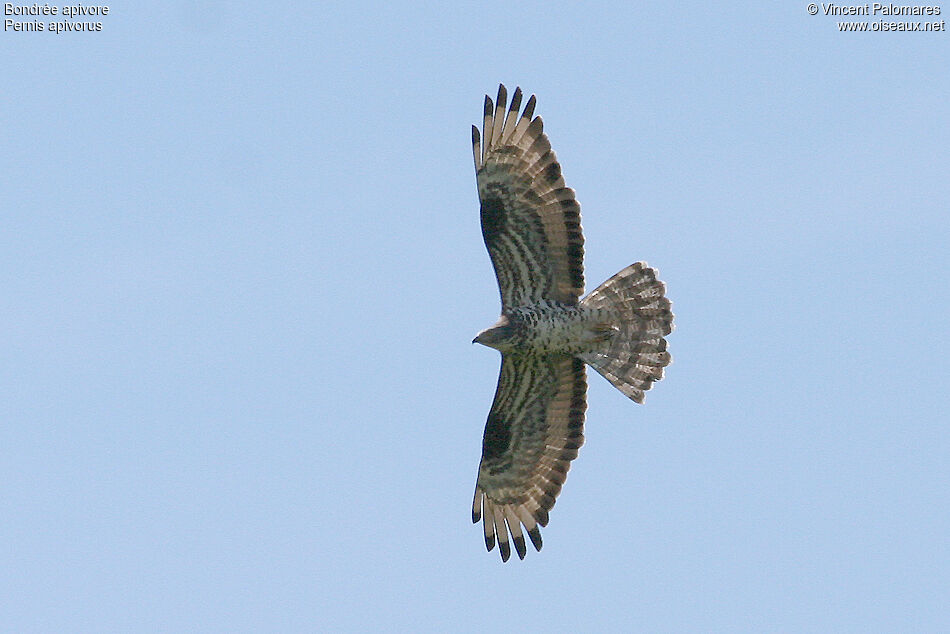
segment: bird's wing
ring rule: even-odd
[[[547,525],[548,515],[563,484],[570,466],[584,440],[583,433],[587,386],[584,361],[565,355],[549,355],[526,353],[504,353],[497,389],[484,432],[482,455],[473,504],[473,523],[483,519],[486,545],[489,551],[498,543],[502,559],[506,562],[510,555],[509,531],[519,557],[523,559],[526,552],[522,524],[536,549],[540,550],[542,544],[539,527]]]
[[[532,95],[522,114],[518,116],[522,95],[520,88],[516,89],[506,115],[507,92],[502,84],[494,107],[489,96],[485,97],[483,135],[473,126],[473,148],[481,213],[481,223],[484,240],[494,266],[504,308],[533,303],[544,298],[574,305],[583,293],[583,237],[580,222],[580,209],[573,190],[566,187],[557,158],[543,129],[541,117],[532,117],[536,101]]]

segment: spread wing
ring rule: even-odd
[[[518,118],[522,95],[520,88],[516,89],[506,115],[507,92],[500,84],[496,106],[485,96],[483,145],[477,126],[473,126],[473,148],[481,210],[481,223],[484,240],[492,260],[500,290],[503,309],[548,299],[574,305],[583,293],[583,238],[580,222],[580,209],[572,189],[565,187],[559,163],[543,130],[541,117],[532,117],[536,101],[533,95]]]
[[[483,519],[486,544],[488,551],[493,549],[497,538],[502,560],[507,561],[510,555],[509,531],[519,557],[523,559],[526,553],[522,524],[536,549],[540,551],[542,544],[539,527],[547,524],[549,511],[554,505],[570,466],[584,440],[583,431],[587,387],[584,361],[565,355],[549,355],[526,353],[504,353],[497,389],[484,432],[483,449],[473,504],[473,523]]]

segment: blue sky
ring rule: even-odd
[[[946,631],[950,626],[950,433],[947,428],[950,116],[947,33],[839,33],[832,17],[808,15],[805,3],[584,3],[565,8],[549,3],[306,3],[114,3],[100,33],[1,33],[6,73],[0,103],[0,619],[10,631],[483,631],[495,628],[662,631]],[[498,290],[480,237],[469,134],[485,95],[501,82],[534,94],[568,182],[582,203],[589,289],[637,259],[658,267],[677,315],[667,376],[639,407],[591,372],[586,443],[551,516],[543,551],[502,566],[469,518],[482,432],[497,377],[498,353],[469,342],[498,316]]]

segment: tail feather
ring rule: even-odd
[[[644,392],[663,377],[663,368],[672,361],[664,337],[673,330],[673,316],[670,302],[665,296],[665,285],[656,278],[656,271],[641,261],[624,269],[606,281],[582,300],[581,306],[605,312],[609,334],[605,338],[602,348],[579,356],[630,398],[639,403],[644,402]]]

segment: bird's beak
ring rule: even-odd
[[[479,338],[477,335],[472,341],[473,344],[478,343],[479,343]]]

